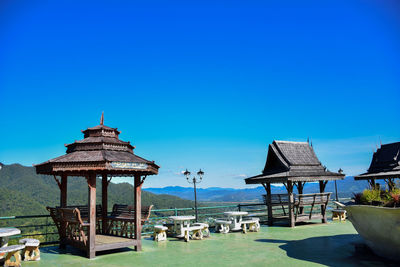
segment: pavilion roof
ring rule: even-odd
[[[49,160],[40,164],[34,165],[38,174],[44,174],[59,175],[63,173],[69,173],[70,175],[83,176],[90,171],[94,171],[98,173],[106,172],[111,175],[133,175],[139,172],[144,175],[157,174],[159,167],[152,161],[147,160],[134,154],[134,147],[128,142],[123,141],[118,138],[120,133],[117,129],[103,125],[103,116],[100,125],[83,130],[84,138],[73,143],[65,145],[67,148],[66,154]]]
[[[289,181],[297,182],[298,181],[308,182],[312,181],[344,179],[345,174],[331,172],[324,167],[318,159],[312,147],[308,142],[273,141],[269,146],[266,163],[262,174],[244,179],[247,184],[274,183],[281,183]]]
[[[370,166],[367,172],[354,177],[356,181],[357,180],[379,179],[394,178],[400,178],[400,141],[395,143],[385,144],[380,147],[376,152],[374,152]]]

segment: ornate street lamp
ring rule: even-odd
[[[195,203],[195,212],[196,222],[198,222],[198,218],[197,201],[196,188],[196,184],[200,183],[202,181],[204,173],[201,169],[197,172],[197,176],[198,174],[199,178],[196,178],[194,175],[191,179],[190,176],[191,172],[189,172],[186,168],[186,170],[183,174],[185,175],[187,180],[189,183],[194,185],[194,189]]]

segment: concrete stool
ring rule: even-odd
[[[190,238],[196,240],[201,240],[203,239],[203,235],[202,231],[203,227],[201,226],[191,226],[183,229],[184,233],[184,238],[186,242],[189,242]],[[190,232],[192,232],[192,235],[190,235]]]
[[[154,240],[158,242],[161,241],[167,240],[167,236],[166,232],[168,229],[168,227],[161,225],[155,225],[154,228]]]
[[[221,232],[219,233],[223,233],[225,234],[229,232],[230,228],[230,224],[232,223],[231,221],[221,220],[217,220],[215,221],[216,225],[216,231]]]
[[[193,223],[193,226],[200,226],[202,227],[203,235],[204,237],[208,237],[210,236],[209,225],[206,223]]]
[[[346,219],[346,210],[338,209],[333,209],[332,212],[332,220],[336,220],[343,221],[341,220],[345,221]]]
[[[4,264],[4,267],[20,267],[21,265],[21,259],[20,250],[24,249],[25,246],[23,245],[11,245],[13,246],[8,246],[0,248],[0,253],[7,253]],[[12,261],[11,259],[14,255],[15,261]]]
[[[40,251],[39,249],[40,241],[36,239],[26,238],[19,240],[19,243],[25,245],[25,248],[23,252],[24,257],[24,261],[39,261],[40,259]]]
[[[247,231],[247,223],[249,226],[249,231],[254,232],[258,232],[260,229],[259,218],[251,218],[253,219],[244,220],[241,222],[242,226],[243,233],[246,233]]]

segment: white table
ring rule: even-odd
[[[184,227],[189,227],[190,225],[190,221],[195,219],[195,216],[170,216],[169,219],[173,220],[174,224],[174,231],[177,237],[184,237]]]
[[[22,232],[19,229],[15,228],[0,228],[0,247],[4,247],[8,246],[8,241],[10,236],[17,235],[18,235]],[[0,253],[0,259],[2,259],[4,255],[1,255]]]
[[[243,216],[248,214],[248,212],[234,211],[233,211],[224,212],[224,214],[232,220],[231,229],[231,230],[235,231],[238,230],[242,230],[241,223],[242,219],[242,215]]]

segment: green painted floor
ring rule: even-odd
[[[243,234],[239,232],[235,233],[223,234],[212,233],[211,237],[200,241],[191,241],[187,243],[181,240],[171,238],[164,242],[157,243],[148,238],[143,238],[143,251],[137,252],[130,249],[120,250],[113,253],[101,254],[94,259],[89,260],[79,251],[69,248],[65,251],[61,251],[56,247],[41,248],[41,262],[23,262],[23,266],[33,267],[38,266],[179,266],[268,266],[315,266],[319,265],[338,266],[399,266],[392,262],[388,262],[374,255],[366,248],[350,222],[331,222],[327,224],[317,224],[298,226],[292,229],[287,227],[261,227],[261,232]]]

